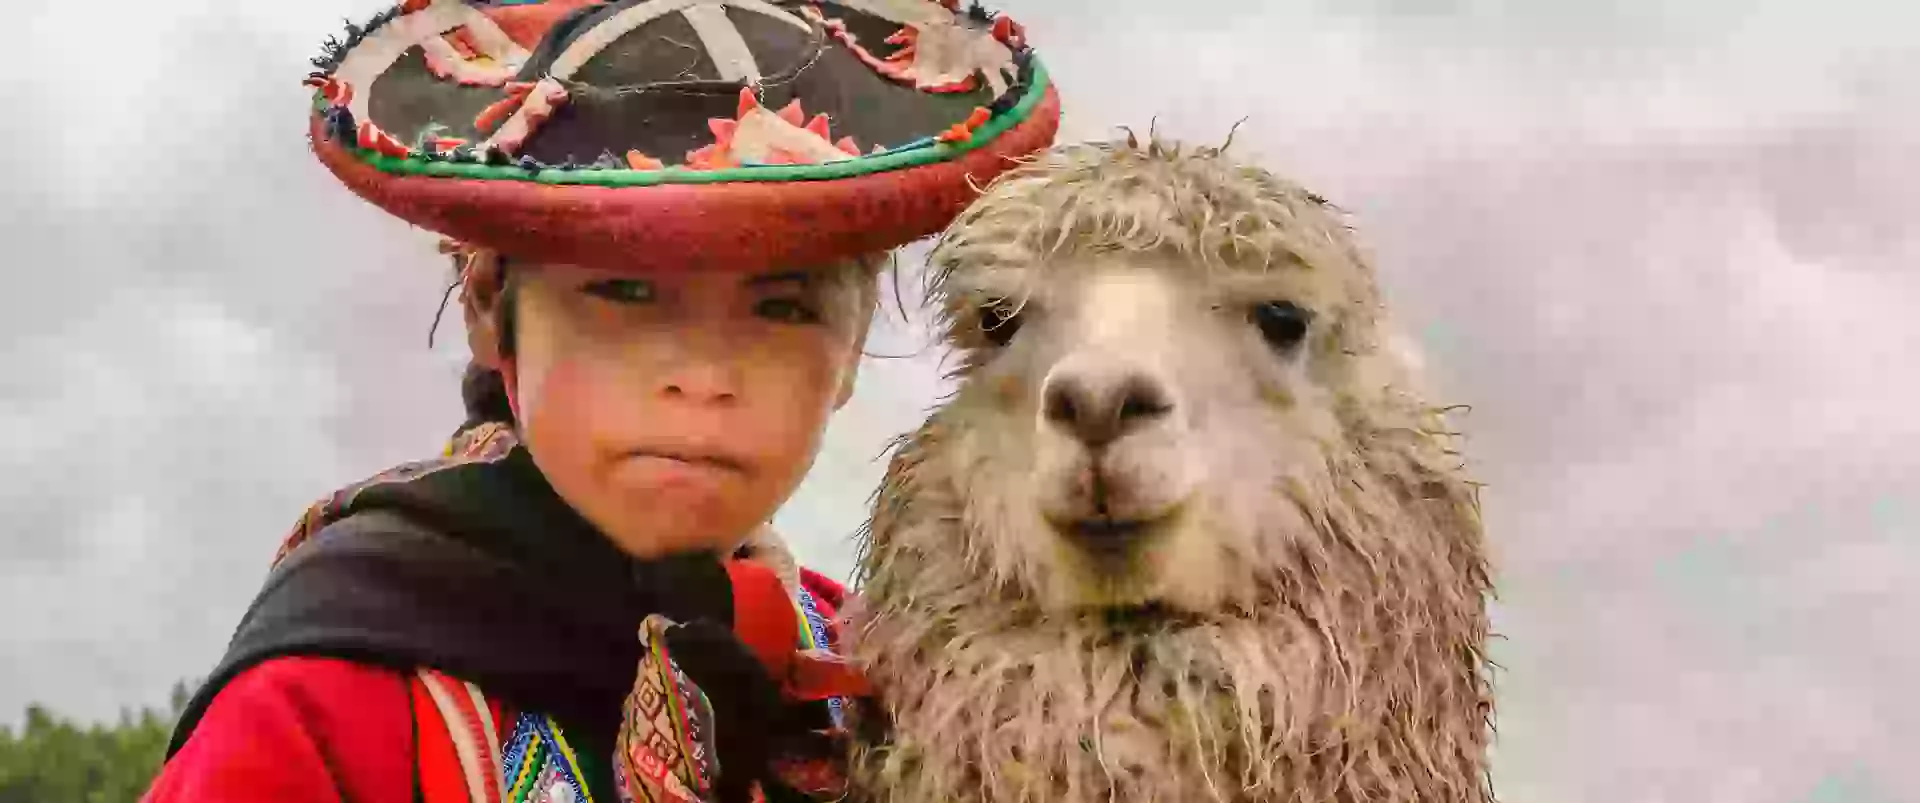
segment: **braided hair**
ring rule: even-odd
[[[514,419],[502,375],[497,371],[470,361],[462,378],[461,391],[467,419],[463,429],[487,423],[501,423],[512,424]]]
[[[461,380],[461,394],[467,418],[460,431],[489,423],[513,424],[515,420],[502,373],[470,360]],[[505,357],[511,357],[514,350],[515,309],[513,283],[509,280],[506,257],[495,254],[502,285],[498,352]],[[452,257],[455,279],[448,293],[460,288],[468,279],[467,272],[475,253],[472,249],[451,241],[444,241],[440,249]]]

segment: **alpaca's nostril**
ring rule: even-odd
[[[1118,415],[1123,423],[1130,421],[1140,422],[1163,417],[1171,412],[1172,406],[1163,387],[1159,384],[1140,376],[1132,376],[1124,382],[1121,391],[1121,401]]]
[[[1085,395],[1078,382],[1068,377],[1058,377],[1046,384],[1044,399],[1044,415],[1047,421],[1068,428],[1076,427],[1082,416],[1079,403],[1076,399]]]
[[[1169,395],[1162,385],[1140,374],[1124,374],[1104,381],[1088,376],[1067,373],[1050,376],[1043,391],[1043,415],[1045,420],[1091,448],[1102,447],[1139,428],[1169,415],[1173,408]]]

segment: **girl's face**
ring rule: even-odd
[[[853,265],[757,274],[662,274],[636,278],[567,266],[511,264],[514,352],[506,361],[495,350],[501,298],[498,271],[475,270],[468,309],[477,359],[503,371],[515,396],[521,438],[556,492],[627,552],[639,558],[690,550],[731,550],[771,516],[797,486],[813,461],[827,418],[848,397],[870,311],[860,285],[866,275]]]

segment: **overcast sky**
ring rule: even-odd
[[[1100,137],[1122,123],[1213,142],[1245,116],[1235,148],[1353,209],[1402,318],[1423,343],[1445,401],[1475,405],[1467,424],[1502,570],[1499,788],[1514,803],[1897,803],[1920,800],[1920,695],[1920,415],[1920,72],[1920,14],[1897,0],[1635,2],[1027,0],[1014,8],[1064,87],[1070,138]],[[160,700],[171,682],[209,669],[283,535],[306,504],[337,486],[434,449],[456,422],[460,338],[424,345],[443,271],[429,235],[390,220],[336,185],[305,149],[303,77],[321,39],[379,4],[360,0],[277,3],[98,0],[25,6],[0,67],[0,229],[9,245],[0,300],[0,632],[0,719],[35,699],[84,717]],[[778,520],[808,561],[842,573],[888,436],[915,426],[939,389],[919,314],[882,325],[873,350],[919,358],[871,361],[810,482]]]

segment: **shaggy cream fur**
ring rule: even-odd
[[[1291,182],[1225,157],[1222,151],[1129,141],[1061,147],[1001,179],[945,234],[934,255],[936,287],[962,380],[952,400],[900,444],[878,496],[864,545],[851,644],[885,702],[886,734],[855,751],[855,798],[886,803],[1086,803],[1092,801],[1487,801],[1492,705],[1487,659],[1489,575],[1474,484],[1463,476],[1453,431],[1416,393],[1410,355],[1393,345],[1372,270],[1335,208]],[[1123,375],[1154,392],[1140,425],[1108,444],[1063,436],[1048,411],[1049,389],[1066,381]],[[1128,541],[1095,543],[1063,522],[1087,510],[1089,476],[1106,483],[1099,513],[1146,523]],[[1298,344],[1263,336],[1253,311],[1280,300],[1312,313]]]

